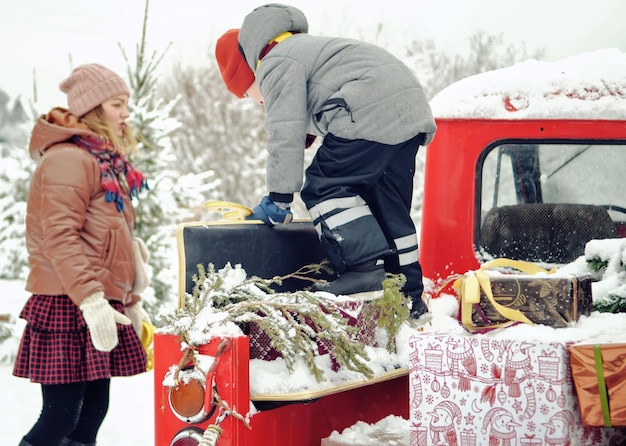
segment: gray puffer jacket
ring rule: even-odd
[[[264,101],[268,139],[267,183],[269,191],[288,194],[301,189],[306,134],[323,136],[329,133],[348,140],[361,139],[392,145],[402,143],[420,133],[427,133],[426,144],[432,140],[436,127],[431,110],[420,83],[406,65],[386,50],[371,44],[350,39],[308,35],[308,20],[298,8],[280,4],[269,4],[257,8],[246,16],[239,33],[239,42],[248,64],[255,73]],[[259,62],[260,55],[270,41],[287,30],[296,33],[274,46]]]

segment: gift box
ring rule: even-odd
[[[462,279],[463,284],[458,287],[462,323],[470,330],[497,327],[512,321],[517,321],[545,325],[557,328],[563,328],[578,320],[581,315],[590,315],[592,308],[591,276],[578,276],[567,274],[506,274],[490,271],[479,271],[465,275]]]
[[[571,370],[579,403],[583,426],[605,426],[609,427],[626,426],[626,343],[604,343],[602,344],[576,344],[569,346]]]
[[[482,334],[453,335],[416,334],[409,337],[410,397],[410,446],[461,445],[473,446],[492,445],[613,445],[626,443],[626,430],[617,428],[583,427],[569,364],[568,346],[564,343],[492,338]]]

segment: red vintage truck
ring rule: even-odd
[[[503,256],[548,266],[567,264],[583,254],[586,241],[626,236],[626,187],[623,180],[626,152],[626,55],[616,50],[606,50],[551,64],[533,61],[462,80],[440,93],[432,102],[438,125],[436,138],[426,149],[420,254],[423,271],[433,291],[445,278],[479,268],[482,262]],[[409,418],[409,372],[403,365],[370,379],[318,391],[256,395],[250,392],[250,336],[216,338],[197,350],[215,360],[204,378],[167,386],[164,381],[173,366],[185,367],[184,348],[172,334],[157,333],[154,340],[155,446],[187,446],[216,444],[222,446],[288,446],[317,445],[334,430],[341,431],[359,421],[374,423],[390,414]],[[180,260],[180,305],[184,305],[183,296],[193,288],[192,277],[200,263],[217,265],[241,263],[248,273],[268,278],[290,272],[304,264],[319,262],[322,257],[311,222],[301,221],[274,230],[254,223],[197,222],[180,225],[178,232]],[[301,287],[301,283],[284,284],[285,289]]]

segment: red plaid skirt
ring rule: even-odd
[[[18,351],[12,375],[29,379],[34,382],[44,384],[60,384],[89,381],[108,378],[112,376],[129,376],[138,374],[146,371],[146,353],[132,326],[118,325],[119,344],[110,352],[103,352],[96,350],[91,341],[90,334],[79,308],[66,296],[32,295],[28,301],[19,316],[27,321]],[[117,311],[123,312],[124,306],[121,302],[109,301]]]

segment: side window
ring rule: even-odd
[[[475,207],[480,210],[476,243],[477,251],[482,259],[505,257],[544,263],[568,263],[583,254],[585,243],[592,239],[626,237],[626,196],[623,181],[626,158],[626,143],[610,144],[591,142],[568,142],[534,141],[502,144],[489,148],[477,170],[480,203]]]
[[[481,194],[481,212],[483,216],[493,207],[517,204],[521,202],[542,202],[541,195],[538,145],[534,144],[504,144],[495,147],[487,153],[480,170],[482,179]]]

